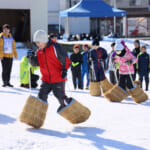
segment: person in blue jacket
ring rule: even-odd
[[[104,66],[104,62],[106,59],[108,55],[107,54],[106,50],[104,48],[100,47],[99,46],[99,41],[100,40],[97,39],[93,40],[92,45],[92,50],[90,50],[89,54],[88,58],[89,56],[89,64],[91,69],[91,66],[94,71],[94,73],[92,73],[92,77],[91,78],[93,79],[89,79],[97,82],[100,81],[105,80],[106,76],[105,78],[104,68],[105,70]]]
[[[142,87],[143,77],[145,78],[146,88],[145,90],[148,91],[149,81],[149,77],[150,63],[150,57],[148,53],[146,51],[146,46],[142,46],[141,49],[141,51],[139,55],[138,56],[138,68],[137,66],[138,71],[141,84],[141,89]]]
[[[89,46],[86,44],[85,43],[82,47],[83,51],[82,54],[83,62],[81,66],[81,72],[82,80],[81,78],[82,84],[83,89],[84,87],[84,77],[86,74],[86,81],[87,79],[86,85],[86,89],[89,89],[89,73],[88,58]]]

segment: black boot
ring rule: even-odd
[[[57,112],[61,111],[66,105],[62,104],[64,105],[60,105],[60,106],[57,110]]]
[[[3,83],[2,87],[6,87],[8,84],[8,82],[4,81],[4,85]]]
[[[32,88],[35,88],[39,85],[36,83],[32,84],[31,85]]]
[[[139,83],[141,83],[140,86],[142,89],[142,82]]]
[[[7,83],[7,86],[12,87],[14,86],[9,83]]]
[[[66,97],[65,98],[65,102],[66,100],[67,104],[70,104],[72,100],[71,96],[70,98]]]
[[[2,87],[6,87],[7,85],[8,84],[3,84]]]
[[[146,89],[144,90],[148,91],[148,88],[149,84],[150,83],[146,82]]]

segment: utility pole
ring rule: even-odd
[[[69,0],[69,8],[73,7],[72,6],[72,0]]]
[[[114,16],[114,33],[116,33],[116,16]],[[117,0],[113,0],[113,4],[114,8],[117,8],[116,1]]]

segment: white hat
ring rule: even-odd
[[[115,45],[115,51],[119,50],[123,50],[124,48],[124,47],[121,42],[121,40],[116,40]]]
[[[48,34],[43,30],[38,30],[34,33],[33,38],[34,43],[35,42],[39,42],[46,43],[48,42]]]

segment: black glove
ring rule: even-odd
[[[35,54],[35,52],[31,49],[30,48],[27,52],[27,57],[30,58],[28,57],[33,57]]]
[[[130,60],[128,61],[124,62],[129,65],[132,64],[132,60]]]
[[[67,76],[67,69],[63,69],[62,72],[61,76],[64,80]]]

